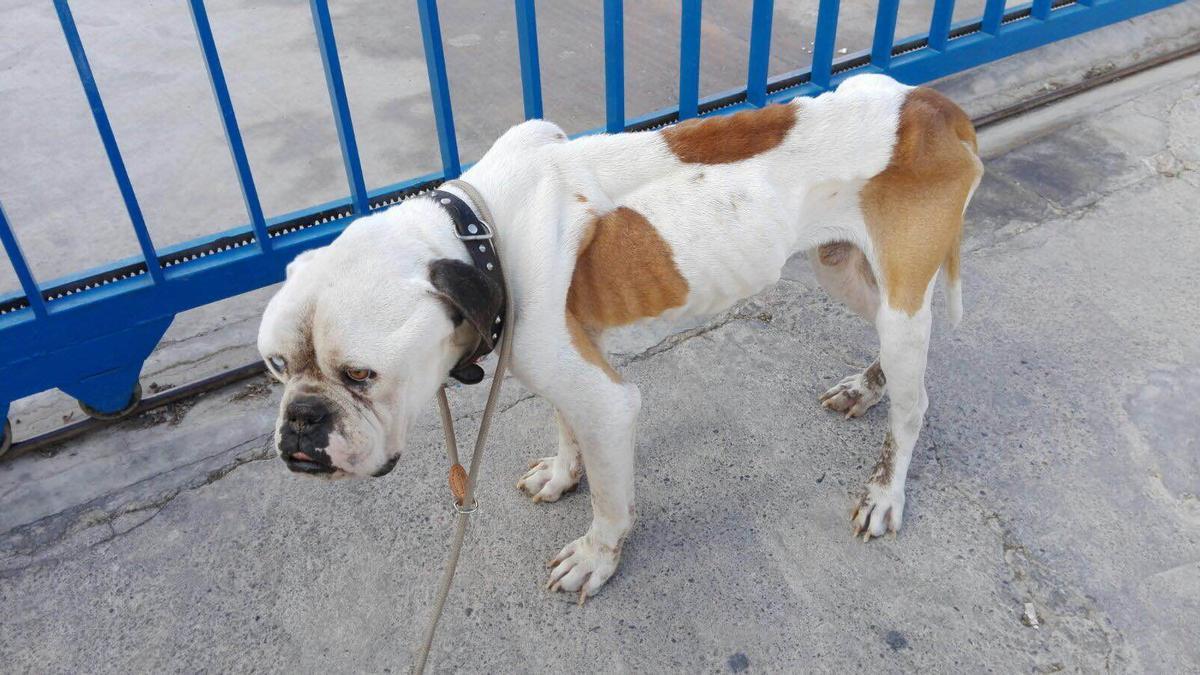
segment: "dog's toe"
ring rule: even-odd
[[[551,562],[552,567],[547,585],[548,589],[558,592],[578,593],[578,601],[581,606],[588,597],[596,594],[600,588],[614,573],[619,561],[619,552],[617,548],[595,543],[587,535],[567,545]]]
[[[887,532],[896,533],[902,525],[905,497],[902,490],[893,490],[871,483],[851,513],[853,536],[862,536],[864,542],[869,541],[871,537],[881,537]]]
[[[557,501],[561,496],[575,489],[579,483],[580,473],[578,467],[560,466],[559,457],[549,457],[531,462],[531,468],[517,481],[517,488],[527,494],[536,503]]]
[[[847,418],[854,418],[863,415],[882,398],[882,392],[869,384],[860,373],[846,378],[820,396],[819,400],[823,407],[842,414]]]

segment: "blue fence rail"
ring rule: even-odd
[[[0,296],[0,417],[6,417],[12,400],[56,387],[99,414],[121,412],[139,397],[138,378],[142,366],[177,313],[281,281],[286,263],[301,251],[327,244],[355,219],[459,175],[461,168],[436,0],[417,0],[443,171],[372,190],[365,183],[327,0],[310,0],[314,31],[323,64],[349,188],[348,197],[276,218],[264,216],[203,0],[189,0],[189,7],[246,206],[247,225],[202,239],[160,248],[152,241],[67,0],[52,1],[141,252],[141,257],[42,286],[36,280],[0,204],[0,240],[19,281],[20,291]],[[899,0],[880,0],[870,49],[834,60],[839,0],[820,0],[811,67],[773,76],[768,73],[774,0],[753,0],[746,82],[740,89],[702,97],[699,88],[702,0],[682,0],[678,106],[630,119],[625,110],[623,0],[603,0],[606,123],[602,131],[615,132],[650,128],[693,117],[726,113],[825,92],[848,76],[862,72],[884,72],[906,83],[919,84],[1182,1],[1178,0],[1040,0],[1007,9],[1004,0],[987,0],[981,18],[953,23],[954,0],[935,0],[929,32],[898,40],[894,37]],[[525,117],[538,118],[543,112],[535,0],[513,0]]]

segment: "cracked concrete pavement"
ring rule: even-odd
[[[895,540],[852,540],[847,511],[875,460],[887,417],[885,404],[852,422],[819,408],[817,394],[875,356],[874,331],[821,292],[802,258],[791,261],[779,286],[704,324],[630,331],[619,339],[617,363],[644,394],[639,436],[639,519],[616,577],[584,607],[544,590],[546,560],[587,527],[587,486],[556,504],[533,504],[512,488],[527,460],[554,452],[551,408],[513,382],[507,389],[481,476],[481,503],[430,662],[435,672],[611,671],[1052,671],[1187,672],[1200,669],[1200,430],[1195,401],[1200,392],[1200,227],[1200,57],[1192,57],[990,128],[981,136],[988,172],[969,210],[963,264],[966,316],[958,331],[946,329],[939,293],[928,377],[931,406],[911,470],[905,528]],[[0,464],[0,661],[13,671],[401,671],[424,626],[451,532],[439,431],[432,403],[396,472],[382,480],[331,484],[296,478],[273,459],[268,440],[280,389],[263,378],[136,418],[63,446]],[[451,399],[464,428],[482,409],[483,388],[458,388]],[[1034,607],[1040,626],[1022,624],[1026,603]]]

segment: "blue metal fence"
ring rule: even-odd
[[[311,0],[311,12],[350,189],[348,197],[276,218],[264,217],[203,0],[189,0],[191,15],[245,201],[248,225],[199,240],[158,248],[151,239],[67,0],[52,1],[141,252],[141,257],[41,287],[36,281],[0,204],[0,240],[21,284],[19,292],[0,296],[0,417],[6,416],[11,400],[57,387],[99,413],[119,412],[138,396],[139,370],[177,313],[280,281],[287,262],[300,251],[327,244],[355,219],[458,175],[461,169],[436,0],[417,0],[443,171],[372,190],[365,184],[327,0]],[[614,132],[655,127],[682,119],[752,108],[832,89],[844,78],[860,72],[884,72],[910,84],[921,83],[1182,1],[1178,0],[1041,0],[1007,9],[1004,0],[987,0],[981,18],[953,24],[954,0],[935,0],[928,33],[894,40],[899,0],[880,0],[871,49],[834,60],[839,0],[820,0],[811,67],[773,76],[768,72],[774,0],[753,0],[745,87],[702,98],[699,85],[702,0],[682,0],[678,106],[629,119],[625,109],[623,1],[603,0],[606,124],[600,131]],[[525,117],[540,118],[543,108],[539,64],[535,0],[513,0]]]

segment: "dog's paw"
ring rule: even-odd
[[[553,591],[578,592],[580,606],[590,596],[594,595],[616,570],[620,555],[620,547],[612,547],[594,542],[589,534],[566,545],[549,564],[551,571],[547,588]]]
[[[845,415],[847,419],[861,416],[882,399],[883,395],[882,388],[873,385],[862,373],[847,377],[821,395],[819,399],[823,407]]]
[[[905,497],[903,489],[898,490],[871,482],[867,484],[866,491],[851,514],[853,535],[857,537],[861,534],[864,542],[869,541],[872,536],[879,537],[886,532],[897,533],[902,526]]]
[[[549,457],[531,462],[530,468],[516,484],[517,488],[528,494],[535,503],[556,501],[564,494],[573,490],[577,487],[582,470],[577,460],[572,466],[557,457]]]

